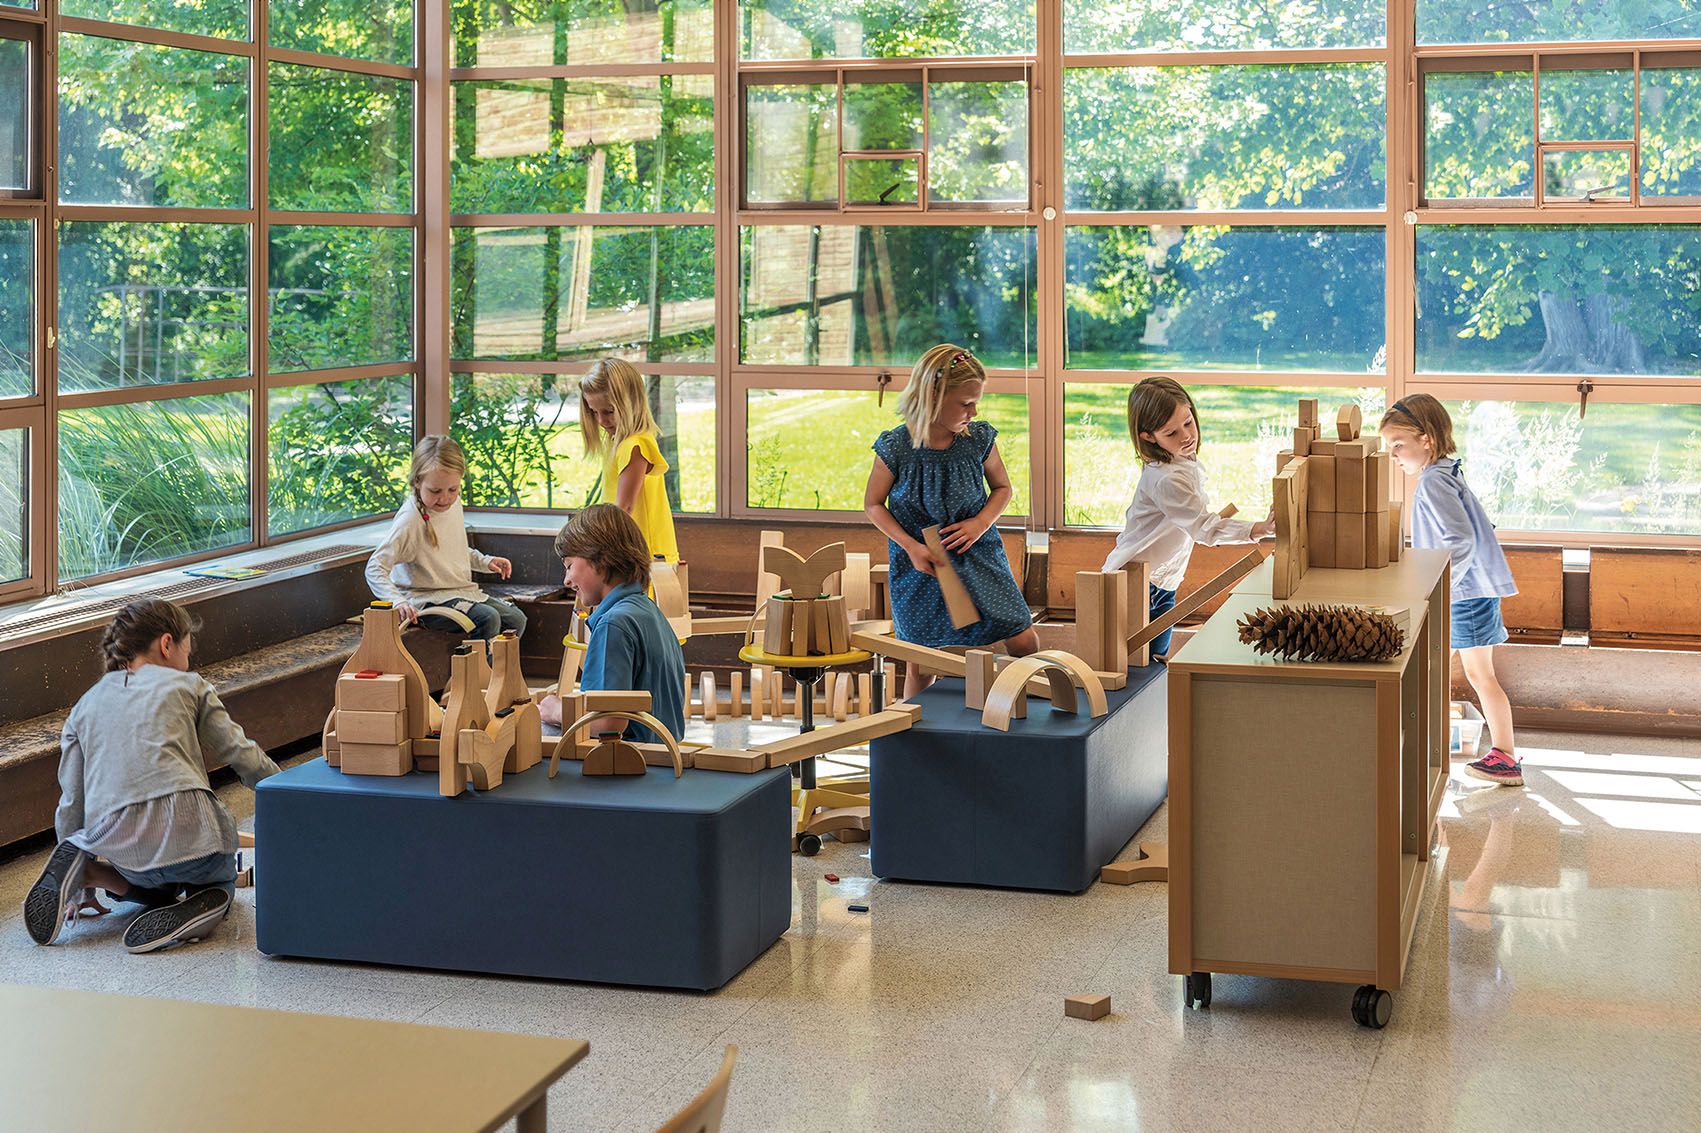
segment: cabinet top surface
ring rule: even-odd
[[[1269,558],[1238,584],[1224,603],[1170,662],[1170,671],[1187,672],[1244,671],[1272,677],[1369,681],[1395,679],[1404,671],[1429,612],[1429,599],[1439,590],[1441,600],[1446,601],[1445,573],[1449,560],[1447,552],[1409,550],[1401,562],[1379,570],[1308,569],[1291,598],[1278,601],[1271,597],[1272,564]],[[1405,611],[1406,638],[1399,656],[1385,662],[1300,662],[1259,654],[1239,640],[1238,619],[1260,608],[1307,604],[1347,604],[1386,607],[1390,612]]]

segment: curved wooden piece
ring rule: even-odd
[[[514,704],[514,742],[505,759],[504,771],[513,774],[525,771],[541,762],[543,739],[541,716],[537,705],[527,696]]]
[[[1350,441],[1359,439],[1362,427],[1362,411],[1357,403],[1340,406],[1337,416],[1337,439],[1341,441]]]
[[[1103,686],[1096,674],[1079,658],[1062,650],[1045,650],[1014,660],[1000,672],[987,693],[982,719],[983,725],[1008,732],[1010,720],[1026,718],[1027,681],[1043,672],[1051,685],[1053,705],[1060,710],[1078,710],[1077,685],[1086,692],[1089,716],[1095,718],[1108,713],[1108,703]],[[1065,694],[1062,686],[1065,682],[1070,686]]]
[[[322,733],[322,753],[329,767],[340,767],[340,745],[335,734],[337,710],[334,704],[326,718]]]
[[[1134,860],[1108,863],[1101,868],[1100,880],[1109,884],[1126,885],[1151,881],[1167,882],[1169,871],[1167,843],[1140,843],[1139,848],[1141,856]]]
[[[728,1045],[720,1068],[705,1088],[680,1111],[659,1129],[657,1133],[720,1133],[728,1096],[730,1082],[737,1053],[737,1046]]]
[[[648,712],[623,711],[604,711],[584,713],[563,729],[563,738],[569,737],[593,720],[607,718],[623,719],[646,727],[659,736],[672,757],[676,779],[683,775],[683,755],[677,740],[663,723]],[[555,761],[552,759],[551,778],[555,769]]]
[[[781,591],[788,591],[796,599],[811,599],[826,593],[825,584],[829,576],[843,571],[846,566],[845,543],[839,542],[818,548],[806,558],[782,545],[764,546],[762,550],[762,566],[764,571],[778,577]]]
[[[641,753],[630,743],[618,737],[609,737],[599,742],[586,757],[582,765],[582,776],[621,776],[642,775],[646,773],[646,763]]]
[[[484,667],[483,649],[466,646],[450,656],[450,678],[445,693],[445,707],[438,749],[439,794],[444,797],[455,797],[465,790],[468,781],[466,767],[460,757],[460,746],[467,731],[482,733],[490,718],[480,682]]]
[[[528,687],[521,672],[519,638],[511,630],[489,641],[489,648],[493,662],[484,692],[485,701],[490,712],[494,713],[520,699],[530,699]],[[474,643],[475,653],[479,643]]]
[[[503,775],[503,753],[499,750],[497,742],[488,732],[469,728],[460,732],[457,738],[456,749],[459,764],[464,767],[464,774],[474,787],[481,791],[491,790],[500,785]],[[440,766],[446,761],[440,756]]]
[[[363,613],[361,643],[340,670],[339,676],[371,670],[402,675],[409,738],[423,738],[427,735],[429,719],[426,704],[431,699],[428,685],[421,669],[402,644],[400,615],[389,602],[374,602]]]

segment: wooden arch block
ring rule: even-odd
[[[825,586],[827,577],[844,571],[846,566],[845,545],[841,542],[821,547],[805,558],[784,545],[764,546],[762,567],[765,571],[779,578],[782,590],[789,591],[794,598],[811,599],[826,593]]]
[[[982,715],[983,725],[1008,732],[1010,720],[1025,718],[1028,680],[1043,673],[1051,685],[1051,700],[1055,710],[1078,711],[1077,683],[1086,694],[1089,716],[1095,718],[1108,713],[1108,703],[1103,686],[1095,672],[1078,657],[1060,650],[1045,650],[1014,660],[1000,672],[988,691]]]

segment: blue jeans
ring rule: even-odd
[[[1176,591],[1164,589],[1149,583],[1149,597],[1148,622],[1155,620],[1173,608],[1176,598]],[[1150,651],[1153,656],[1168,656],[1172,630],[1167,630],[1150,643]]]
[[[200,858],[146,870],[131,870],[112,866],[131,886],[122,899],[152,906],[174,904],[185,891],[192,892],[208,888],[220,888],[233,895],[236,872],[236,860],[234,855],[217,852]]]
[[[460,610],[474,622],[474,628],[470,635],[486,640],[497,637],[502,631],[511,629],[517,634],[523,634],[527,624],[527,617],[517,606],[492,596],[481,602],[469,602],[461,598],[437,604]],[[461,630],[457,624],[439,616],[432,615],[420,619],[420,624],[424,627],[454,632]]]

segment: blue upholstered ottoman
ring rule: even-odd
[[[258,946],[264,953],[535,977],[696,989],[717,989],[749,964],[785,932],[791,920],[790,781],[785,769],[751,775],[689,771],[680,780],[659,767],[640,777],[582,777],[580,763],[563,760],[556,780],[546,778],[547,763],[506,779],[492,792],[440,798],[435,773],[390,778],[346,776],[315,759],[261,782],[256,803]]]
[[[882,878],[1077,892],[1087,888],[1161,804],[1167,793],[1167,677],[1162,665],[1131,670],[1126,688],[1107,693],[1110,712],[1097,719],[1055,712],[1047,700],[1029,697],[1026,720],[1013,720],[1007,734],[981,725],[979,712],[965,709],[963,681],[942,678],[921,695],[923,719],[911,730],[871,742],[871,867]]]

